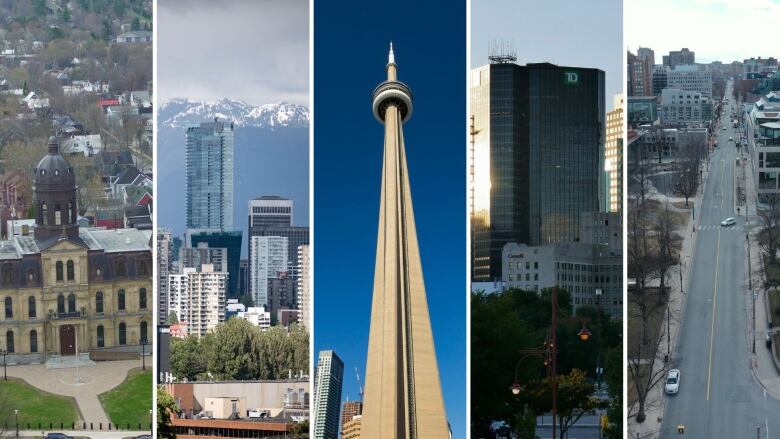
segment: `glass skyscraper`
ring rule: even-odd
[[[344,363],[333,350],[320,351],[316,369],[314,410],[313,417],[314,426],[313,431],[315,439],[338,439],[339,417],[343,381]]]
[[[202,229],[233,230],[233,182],[234,138],[233,125],[215,120],[186,128],[186,209],[185,216],[187,229]]]
[[[578,239],[581,212],[605,211],[606,176],[604,166],[605,106],[604,72],[596,69],[557,66],[549,63],[519,65],[512,63],[494,63],[473,70],[471,76],[472,125],[470,139],[472,243],[472,280],[488,281],[500,278],[502,250],[505,243],[514,242],[535,246]]]

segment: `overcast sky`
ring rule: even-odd
[[[160,105],[174,97],[184,97],[196,100],[238,99],[254,105],[282,101],[308,106],[309,70],[308,35],[309,5],[307,0],[235,0],[214,2],[206,0],[159,0],[157,29],[158,59],[157,93]]]
[[[622,39],[623,17],[622,0],[553,0],[533,2],[519,2],[515,0],[483,0],[472,2],[472,52],[471,67],[477,67],[487,64],[490,45],[493,41],[503,41],[514,46],[519,64],[549,62],[563,66],[597,68],[605,71],[606,93],[606,105],[608,110],[613,107],[613,96],[622,92],[624,85],[624,47]]]
[[[663,54],[686,47],[695,52],[697,62],[721,61],[727,63],[752,57],[780,57],[780,47],[776,33],[780,11],[780,0],[626,0],[626,42],[628,49],[635,53],[638,46],[654,49],[656,63],[661,64]]]

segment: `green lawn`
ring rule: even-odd
[[[142,429],[147,429],[150,421],[149,411],[152,407],[152,394],[153,390],[152,377],[152,372],[148,370],[143,372],[139,370],[130,371],[128,378],[121,384],[115,388],[98,396],[102,405],[112,423],[124,429],[129,422],[131,429],[137,429],[140,422]]]
[[[31,428],[36,429],[39,422],[42,426],[48,426],[49,422],[58,428],[61,422],[67,426],[72,423],[78,421],[78,410],[74,400],[68,397],[51,394],[40,390],[24,382],[14,380],[4,381],[0,380],[0,426],[6,425],[12,430],[15,426],[14,410],[18,410],[20,428],[25,428],[29,422]]]

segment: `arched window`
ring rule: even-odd
[[[63,265],[62,261],[57,261],[55,265],[56,271],[56,280],[58,281],[62,281],[64,280],[63,269]]]
[[[55,213],[54,224],[57,225],[61,225],[62,223],[61,210],[60,204],[56,204],[55,206],[55,210],[54,215]]]
[[[29,296],[28,301],[28,315],[30,319],[36,318],[37,316],[36,304],[36,300],[34,296]]]
[[[140,338],[139,342],[148,342],[148,335],[147,322],[143,320],[140,324]]]
[[[60,314],[64,314],[65,312],[65,300],[63,295],[59,294],[57,298],[57,313]]]
[[[74,280],[75,278],[75,274],[74,263],[72,260],[68,260],[67,263],[67,280]]]
[[[47,225],[48,221],[48,211],[46,203],[44,201],[41,206],[42,223],[43,225]]]
[[[37,330],[31,330],[29,334],[30,340],[30,352],[33,353],[39,352],[38,351]]]
[[[73,204],[72,202],[68,202],[68,213],[67,215],[68,223],[71,224],[74,222],[73,219]]]
[[[101,348],[105,347],[105,341],[104,328],[101,324],[97,328],[97,348]]]
[[[142,309],[146,309],[147,307],[147,298],[146,289],[144,288],[140,288],[139,293],[139,308]]]
[[[122,345],[126,345],[126,325],[124,322],[119,324],[119,344]]]
[[[6,334],[6,349],[8,353],[13,353],[15,352],[14,339],[14,334],[12,330],[8,330]]]
[[[13,282],[13,268],[12,264],[8,263],[4,263],[2,268],[3,276],[3,283],[7,286],[12,284]]]
[[[95,307],[96,313],[103,313],[104,311],[104,305],[103,300],[104,302],[103,292],[99,290],[96,294],[95,303]]]
[[[10,297],[5,297],[4,303],[5,313],[5,318],[8,319],[13,318],[13,299]]]
[[[118,310],[122,311],[125,310],[125,293],[124,289],[120,289],[118,292],[118,301],[117,299],[118,306]]]
[[[72,314],[76,312],[76,299],[74,294],[70,293],[68,296],[68,314]]]
[[[119,276],[124,276],[126,275],[126,271],[125,262],[122,258],[116,262],[116,275]]]

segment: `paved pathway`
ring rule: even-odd
[[[140,361],[136,360],[98,362],[95,367],[78,368],[80,383],[76,381],[76,368],[60,369],[47,369],[45,365],[30,365],[8,366],[7,371],[8,375],[21,379],[33,386],[50,393],[73,397],[77,403],[82,421],[87,422],[108,424],[109,420],[99,400],[98,395],[112,389],[122,383],[131,369],[140,367]]]
[[[113,432],[103,431],[98,432],[92,431],[86,431],[56,430],[56,432],[60,432],[73,437],[88,437],[92,439],[115,439],[134,438],[139,435],[150,434],[150,431],[111,431]],[[40,438],[47,432],[35,431],[19,431],[19,438]],[[3,437],[15,437],[15,431],[13,431],[4,433]]]

